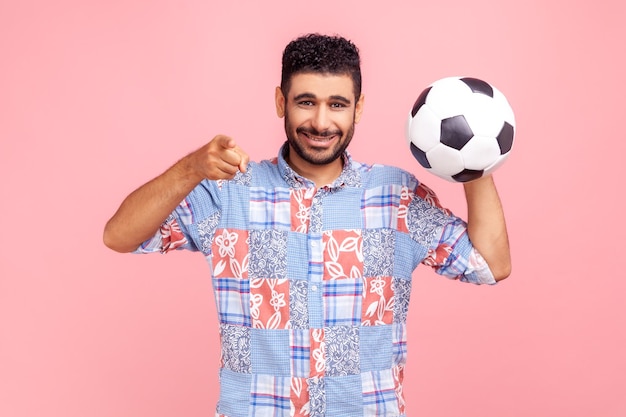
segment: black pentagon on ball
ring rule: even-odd
[[[484,94],[492,98],[494,97],[493,89],[491,85],[484,81],[476,78],[468,77],[459,79],[464,83],[475,93],[479,93]]]
[[[514,127],[505,121],[504,124],[500,132],[497,137],[497,141],[499,145],[500,149],[500,154],[503,155],[511,150],[514,138]]]
[[[411,114],[412,114],[412,117],[415,117],[420,108],[425,104],[426,98],[432,87],[429,87],[422,91],[422,92],[414,103]]]
[[[420,164],[421,165],[426,168],[431,168],[431,166],[426,156],[426,153],[420,149],[412,143],[410,143],[410,148],[411,152],[415,158]]]
[[[452,176],[453,179],[458,182],[466,182],[474,180],[479,178],[483,176],[483,170],[475,170],[465,169],[459,173]]]
[[[461,150],[465,144],[466,144],[471,140],[474,135],[464,116],[463,115],[459,115],[448,118],[442,120],[441,123],[440,142],[454,149]]]

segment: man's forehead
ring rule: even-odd
[[[354,84],[352,78],[347,74],[306,73],[300,73],[292,75],[290,86],[289,96],[293,97],[305,94],[320,98],[325,97],[342,96],[350,100],[354,99]]]

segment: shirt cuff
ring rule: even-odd
[[[497,283],[487,263],[476,249],[472,249],[469,259],[469,265],[468,269],[464,275],[464,281],[465,281],[479,285],[493,285]]]

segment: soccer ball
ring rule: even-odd
[[[492,85],[480,79],[468,77],[449,77],[435,81],[419,95],[408,117],[406,125],[406,135],[412,154],[422,166],[435,175],[452,182],[466,182],[474,180],[491,173],[509,157],[513,145],[515,130],[515,120],[513,111],[504,95]]]

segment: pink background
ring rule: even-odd
[[[490,81],[509,98],[519,126],[513,155],[495,175],[507,215],[514,261],[513,276],[496,287],[475,287],[441,279],[425,269],[416,271],[411,311],[407,392],[411,416],[448,417],[621,417],[626,415],[626,285],[622,268],[625,205],[622,199],[625,146],[624,127],[626,11],[623,1],[414,1],[369,2],[359,1],[152,1],[3,0],[0,6],[0,180],[2,232],[0,246],[0,417],[212,416],[216,399],[218,350],[215,311],[206,264],[201,255],[186,253],[146,256],[119,255],[106,249],[101,242],[102,227],[126,194],[220,132],[234,136],[256,160],[274,155],[284,136],[273,106],[274,87],[278,84],[282,48],[292,37],[311,31],[342,34],[354,40],[362,51],[366,108],[351,149],[356,159],[396,164],[416,172],[456,213],[465,214],[461,188],[423,172],[404,145],[404,119],[418,94],[430,82],[448,75],[470,75]]]

